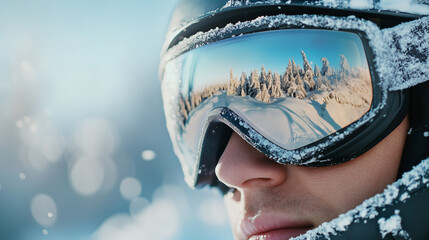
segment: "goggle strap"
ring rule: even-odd
[[[401,24],[392,28],[383,30],[384,39],[386,39],[385,46],[390,46],[390,52],[381,60],[380,56],[376,56],[377,62],[377,64],[381,65],[381,77],[389,81],[389,90],[391,91],[409,88],[425,81],[429,80],[429,17],[425,17],[411,22]]]

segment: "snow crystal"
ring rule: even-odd
[[[409,198],[410,198],[410,196],[408,192],[403,193],[400,197],[399,200],[403,202],[404,201]]]
[[[393,215],[389,218],[387,220],[384,218],[380,218],[378,221],[379,226],[382,237],[383,239],[387,234],[391,233],[394,236],[400,235],[407,239],[408,238],[408,234],[402,229],[401,222],[402,219],[399,215],[399,210],[396,210],[394,215]]]
[[[347,226],[349,226],[353,221],[353,217],[345,215],[344,217],[339,218],[339,221],[337,223],[337,228],[335,228],[339,231],[345,231],[347,230]]]

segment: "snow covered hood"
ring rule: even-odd
[[[429,200],[429,159],[426,159],[410,171],[404,174],[402,178],[387,187],[384,192],[368,199],[360,205],[344,214],[329,222],[324,223],[317,228],[295,238],[295,240],[314,239],[379,239],[383,238],[388,234],[399,237],[394,239],[426,239],[428,233],[427,226],[427,220],[429,216],[429,210],[426,205]]]

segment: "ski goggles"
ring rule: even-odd
[[[180,159],[186,181],[191,187],[218,184],[214,169],[233,131],[261,152],[278,163],[315,167],[334,165],[357,157],[375,145],[391,132],[402,120],[407,113],[408,100],[407,91],[396,91],[424,81],[429,77],[427,54],[427,49],[418,49],[419,43],[428,46],[428,18],[418,20],[389,29],[381,30],[371,22],[355,18],[342,18],[323,16],[295,16],[279,15],[264,17],[197,34],[170,49],[165,57],[162,72],[162,92],[168,128],[176,154]]]

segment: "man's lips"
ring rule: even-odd
[[[267,232],[262,233],[258,233],[254,235],[250,236],[249,240],[284,240],[292,238],[300,235],[305,233],[313,227],[304,227],[302,228],[292,228],[274,229]]]
[[[282,240],[287,239],[298,236],[306,232],[314,227],[314,225],[307,221],[293,218],[287,216],[277,215],[258,214],[254,217],[248,217],[244,219],[241,223],[241,230],[245,237],[250,240],[256,240],[260,239],[269,240]]]

